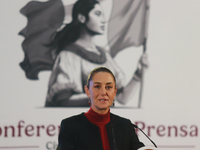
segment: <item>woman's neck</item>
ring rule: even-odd
[[[93,49],[95,47],[94,40],[95,35],[90,33],[87,29],[83,28],[82,28],[80,36],[75,42],[75,44],[77,44],[85,48]]]
[[[78,40],[74,43],[77,44],[85,48],[93,49],[95,46],[93,41],[94,41],[92,37],[88,36],[83,36],[85,37],[81,37],[78,39],[76,39]]]
[[[101,115],[108,113],[110,109],[109,108],[103,109],[99,109],[94,106],[91,106],[91,109],[95,112]]]
[[[83,37],[85,38],[80,38],[74,43],[82,47],[88,51],[93,52],[99,55],[100,55],[100,53],[98,49],[97,49],[95,44],[94,43],[92,38],[88,36]]]
[[[104,125],[108,123],[109,121],[110,123],[110,110],[107,110],[109,111],[105,114],[100,114],[96,112],[90,107],[90,108],[86,114],[85,112],[85,116],[88,118],[89,121],[97,125],[103,125],[104,123]]]

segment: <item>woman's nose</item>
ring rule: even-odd
[[[105,24],[106,22],[105,16],[103,14],[101,18],[101,23]]]
[[[105,88],[101,88],[101,95],[106,95],[106,89]]]

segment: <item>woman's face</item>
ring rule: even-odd
[[[103,34],[105,29],[105,20],[103,11],[102,7],[98,4],[95,4],[94,8],[89,12],[88,16],[89,18],[87,22],[85,23],[87,28],[91,31],[97,34]]]
[[[108,112],[110,106],[111,106],[116,95],[117,88],[115,86],[115,82],[112,75],[110,73],[106,72],[98,72],[93,75],[92,79],[89,84],[89,90],[86,85],[85,88],[85,90],[88,97],[90,98],[91,102],[91,106],[94,111],[100,114],[104,114]]]

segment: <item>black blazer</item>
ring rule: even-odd
[[[103,150],[103,149],[100,132],[98,126],[92,123],[85,117],[84,113],[64,119],[61,123],[59,136],[58,140],[59,142],[57,150]],[[115,146],[117,150],[136,150],[139,148],[144,146],[144,144],[140,142],[135,132],[135,130],[130,120],[120,117],[111,113],[110,115],[111,117],[111,121],[107,124],[106,125],[107,133],[111,150],[115,150],[114,148]],[[116,144],[113,143],[115,137]],[[113,131],[111,130],[114,130],[114,138],[113,135]]]

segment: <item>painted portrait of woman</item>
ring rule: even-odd
[[[105,27],[108,22],[105,18],[104,10],[99,1],[95,0],[78,0],[73,4],[71,16],[72,17],[71,22],[67,24],[53,35],[51,42],[45,45],[50,48],[55,59],[53,65],[48,85],[48,89],[45,102],[45,107],[80,107],[89,106],[89,101],[85,93],[84,89],[84,85],[86,85],[87,77],[92,69],[102,66],[109,68],[114,74],[116,78],[116,85],[118,89],[116,99],[120,104],[125,104],[133,97],[135,92],[138,88],[141,78],[142,68],[146,68],[148,66],[146,54],[143,54],[138,63],[138,66],[136,70],[128,84],[125,84],[125,80],[126,76],[116,62],[111,54],[109,50],[104,47],[97,46],[94,41],[97,35],[103,35],[106,29]]]

